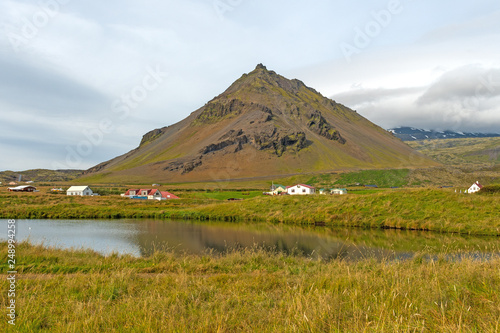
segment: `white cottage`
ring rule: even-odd
[[[287,187],[283,185],[277,184],[273,184],[271,187],[270,192],[266,192],[265,194],[270,195],[280,195],[287,192]]]
[[[68,196],[90,196],[94,195],[93,191],[87,186],[72,186],[66,191]]]
[[[467,191],[469,194],[479,192],[483,187],[477,180]]]
[[[302,184],[298,184],[296,185],[287,187],[287,193],[290,195],[304,195],[315,194],[315,188],[309,185]]]
[[[342,195],[347,194],[347,189],[343,188],[334,188],[336,189],[331,189],[330,192],[331,194],[338,195]]]

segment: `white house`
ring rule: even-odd
[[[483,187],[477,180],[467,191],[469,194],[479,192]]]
[[[331,189],[330,192],[331,194],[338,195],[342,195],[347,194],[347,189],[343,188],[334,188],[336,189]]]
[[[298,184],[296,185],[287,187],[287,193],[290,195],[304,195],[315,194],[315,188],[309,185],[302,184]]]
[[[278,184],[273,184],[271,187],[270,192],[266,192],[263,194],[270,195],[279,195],[287,192],[286,186]]]
[[[94,195],[93,191],[87,186],[72,186],[66,191],[68,196],[72,196],[70,195],[77,196],[90,196]]]

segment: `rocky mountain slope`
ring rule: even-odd
[[[212,181],[352,169],[359,168],[389,168],[430,166],[436,163],[412,149],[390,133],[377,126],[350,109],[327,98],[297,79],[289,80],[259,64],[252,72],[245,74],[230,86],[227,90],[181,121],[173,125],[153,130],[143,136],[139,147],[121,156],[93,167],[85,172],[86,179],[95,181],[166,182]]]

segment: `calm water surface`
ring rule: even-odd
[[[421,251],[432,252],[451,251],[486,258],[498,253],[500,239],[493,237],[468,237],[455,235],[405,231],[383,230],[335,229],[325,227],[299,227],[268,224],[193,222],[161,220],[16,220],[17,241],[28,240],[32,243],[63,248],[88,248],[104,254],[118,253],[139,256],[146,256],[157,250],[167,250],[179,253],[202,254],[212,253],[217,254],[230,250],[256,246],[276,251],[326,259],[335,259],[356,260],[367,257],[391,259],[403,259],[413,257],[415,253]],[[7,240],[7,220],[1,220],[0,226],[5,231],[0,234],[0,240]]]

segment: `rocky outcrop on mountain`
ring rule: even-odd
[[[316,133],[330,140],[337,141],[342,144],[346,143],[345,139],[341,136],[338,130],[337,130],[330,124],[327,121],[322,115],[320,111],[315,110],[314,112],[310,114],[308,124],[307,122],[308,127]]]
[[[142,146],[147,143],[151,142],[160,137],[164,132],[164,128],[160,129],[156,129],[149,132],[144,135],[140,143],[140,146]]]
[[[219,151],[224,149],[230,146],[237,145],[236,150],[241,149],[242,145],[248,143],[248,137],[243,134],[243,130],[239,129],[241,130],[235,131],[236,130],[231,130],[220,138],[220,141],[216,143],[208,145],[199,152],[204,155],[210,153]]]
[[[192,171],[203,164],[202,161],[202,156],[200,156],[188,161],[177,161],[169,163],[168,166],[163,169],[163,170],[171,172],[181,172],[181,174],[185,174],[190,172]]]
[[[236,99],[229,100],[215,100],[210,102],[206,104],[202,113],[196,118],[195,122],[198,124],[207,124],[219,121],[230,115],[236,116],[236,115],[240,114],[242,109],[245,105],[240,100]]]
[[[246,144],[250,145],[259,150],[268,150],[277,155],[278,156],[282,156],[287,149],[296,152],[307,146],[306,136],[304,132],[289,132],[281,130],[276,127],[268,127],[261,131],[246,135],[242,129],[237,131],[233,130],[230,131],[221,137],[219,142],[204,147],[200,152],[203,155],[223,150],[228,147],[231,147],[232,152],[237,152],[243,149]]]

